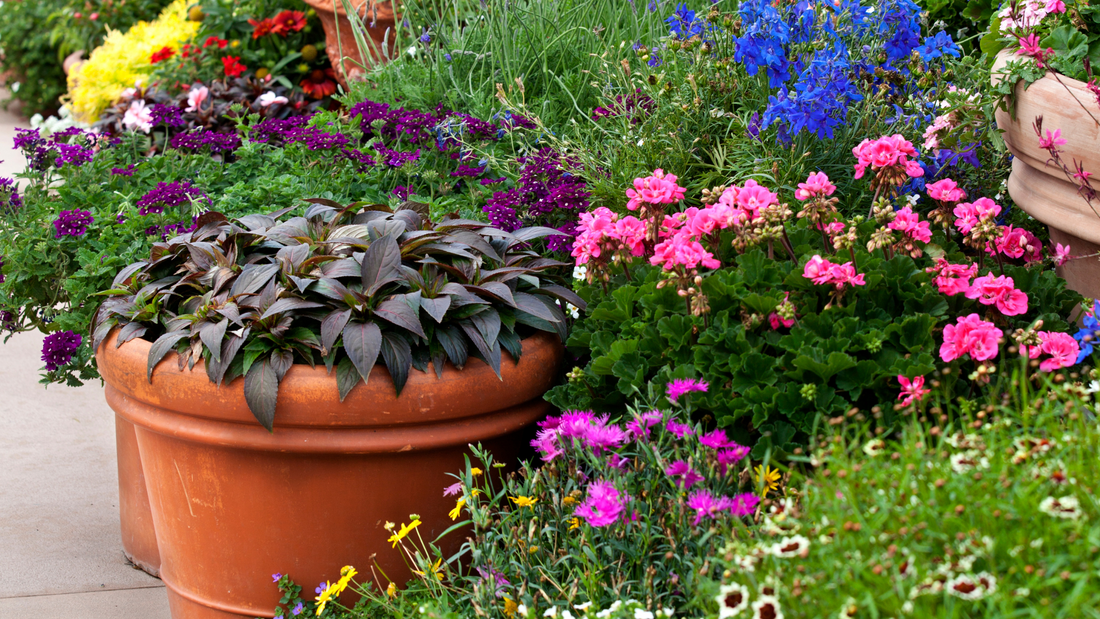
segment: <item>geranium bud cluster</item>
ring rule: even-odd
[[[982,197],[971,203],[961,203],[954,207],[953,212],[956,218],[954,223],[956,228],[964,235],[964,242],[973,247],[981,249],[1001,236],[1001,230],[997,225],[995,219],[1002,211],[1001,207],[988,198]]]
[[[805,202],[803,208],[798,212],[797,217],[807,219],[816,226],[823,226],[829,220],[831,215],[836,213],[836,204],[840,202],[838,198],[828,198],[834,193],[836,188],[824,173],[818,172],[809,175],[806,182],[799,184],[794,196],[799,200]]]

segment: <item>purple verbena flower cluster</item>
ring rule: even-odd
[[[407,163],[414,162],[420,158],[421,153],[421,149],[417,148],[415,152],[403,152],[389,149],[379,144],[374,146],[380,157],[381,162],[390,167],[398,168]]]
[[[113,175],[120,176],[132,177],[135,169],[135,164],[130,164],[125,167],[126,168],[112,167],[109,174]]]
[[[59,331],[46,336],[43,343],[42,358],[48,371],[54,371],[69,363],[75,351],[79,348],[83,341],[82,336],[71,331]]]
[[[460,164],[457,170],[450,173],[450,176],[455,177],[477,177],[484,173],[487,167],[483,166],[473,167],[465,164]]]
[[[67,211],[62,211],[53,223],[55,230],[55,238],[61,239],[64,236],[80,237],[86,233],[89,225],[93,223],[94,219],[90,212],[77,209]]]
[[[177,128],[185,126],[186,124],[182,116],[182,111],[179,107],[160,104],[154,104],[151,108],[152,124],[154,127],[163,125],[170,128]]]
[[[159,225],[154,224],[146,228],[144,232],[149,236],[159,236],[163,242],[178,235],[194,232],[197,228],[197,224],[198,216],[193,216],[190,222],[184,221]]]
[[[17,186],[14,180],[9,178],[0,178],[0,211],[13,211],[22,207],[22,201],[18,193]]]
[[[361,173],[365,172],[368,168],[373,167],[376,163],[375,159],[370,155],[356,148],[343,147],[336,158],[342,158],[354,163],[358,166],[357,170]]]
[[[29,170],[44,171],[52,166],[59,168],[69,165],[79,167],[91,161],[96,151],[92,146],[97,138],[95,133],[74,127],[53,134],[50,138],[43,138],[38,130],[16,129],[17,134],[14,140],[14,147],[22,151],[27,161]]]
[[[523,219],[539,225],[559,226],[564,235],[548,238],[550,249],[554,251],[569,250],[575,230],[576,214],[587,210],[589,193],[583,179],[571,171],[580,167],[578,162],[562,156],[550,148],[543,148],[532,155],[518,160],[523,166],[516,188],[495,193],[482,208],[493,225],[508,231],[512,231],[522,226]]]
[[[208,204],[212,204],[209,197],[201,189],[194,187],[187,181],[161,182],[153,189],[146,193],[137,203],[140,215],[158,214],[164,212],[165,209],[191,203],[195,199],[204,198]]]
[[[305,115],[284,119],[273,118],[262,121],[251,128],[250,141],[278,146],[296,143],[304,144],[309,150],[323,150],[340,148],[348,144],[350,140],[347,136],[341,133],[332,134],[308,123],[313,115]]]
[[[199,151],[207,148],[211,153],[226,152],[232,152],[241,146],[241,140],[236,134],[211,131],[202,129],[176,134],[169,140],[169,146],[173,149]]]

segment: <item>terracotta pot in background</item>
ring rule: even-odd
[[[242,379],[220,388],[210,382],[200,362],[193,370],[179,371],[174,354],[167,356],[147,382],[146,365],[150,342],[138,339],[115,348],[116,331],[97,351],[97,363],[104,378],[108,402],[120,417],[134,425],[161,558],[161,577],[167,586],[173,619],[270,617],[280,595],[269,577],[275,572],[288,573],[309,594],[318,582],[338,579],[341,566],[351,564],[367,575],[375,554],[380,567],[401,585],[408,573],[397,551],[390,547],[384,522],[407,523],[411,513],[421,516],[420,536],[430,541],[453,523],[446,514],[454,505],[453,497],[443,498],[443,488],[454,482],[446,473],[461,471],[469,444],[480,442],[503,460],[513,459],[526,442],[517,435],[550,410],[541,397],[556,379],[564,351],[556,336],[540,334],[524,340],[524,354],[518,364],[505,355],[499,379],[486,364],[472,359],[462,372],[448,365],[440,380],[433,373],[412,372],[399,398],[383,365],[375,366],[369,384],[359,384],[341,404],[333,375],[297,364],[284,376],[273,434],[258,425],[244,402]],[[453,535],[442,548],[448,557],[463,542]]]
[[[392,0],[349,0],[359,18],[363,19],[365,29],[378,51],[366,50],[361,54],[355,39],[351,24],[340,0],[303,0],[317,12],[326,35],[326,51],[331,62],[337,69],[337,77],[341,84],[346,87],[348,78],[354,79],[363,69],[385,61],[385,57],[378,52],[384,51],[391,58],[394,50],[395,16]]]
[[[1014,202],[1033,217],[1049,227],[1052,242],[1071,246],[1072,256],[1095,254],[1100,248],[1100,204],[1094,204],[1095,212],[1077,192],[1077,186],[1068,180],[1060,168],[1048,163],[1049,153],[1038,145],[1039,139],[1032,126],[1038,116],[1043,116],[1043,133],[1059,129],[1068,143],[1061,146],[1063,162],[1071,166],[1075,160],[1081,162],[1085,170],[1100,176],[1100,108],[1095,97],[1082,82],[1051,72],[1025,89],[1022,82],[1015,86],[1016,118],[1001,109],[996,112],[997,125],[1002,129],[1005,142],[1014,157],[1007,188]],[[1068,287],[1092,298],[1100,298],[1100,259],[1091,258],[1070,261],[1057,270],[1066,280]],[[993,65],[994,84],[1001,79],[997,72],[1012,58],[1010,52],[1001,52]]]
[[[119,484],[119,506],[123,554],[136,566],[151,575],[159,577],[160,561],[144,474],[142,469],[135,429],[131,422],[117,414],[115,415],[117,460]]]

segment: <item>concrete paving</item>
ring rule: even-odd
[[[19,617],[82,619],[169,619],[167,596],[162,582],[131,566],[121,552],[113,413],[106,404],[99,382],[76,388],[53,385],[47,388],[37,383],[43,335],[36,333],[17,334],[0,346],[0,454],[0,618]],[[9,177],[25,165],[21,154],[11,150],[15,126],[28,126],[25,119],[0,109],[0,175]]]

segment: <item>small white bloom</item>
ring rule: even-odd
[[[566,609],[563,609],[562,614],[562,619],[575,619],[574,615],[572,614],[570,610]]]
[[[1039,506],[1040,511],[1052,516],[1065,519],[1074,520],[1081,518],[1083,516],[1078,499],[1074,496],[1068,496],[1060,498],[1048,497],[1041,502]]]
[[[587,267],[583,265],[579,265],[574,267],[573,274],[573,278],[577,280],[585,280],[587,272]]]
[[[655,619],[655,616],[653,612],[646,610],[642,608],[635,608],[633,615],[634,619]]]
[[[543,617],[556,617],[558,609],[556,606],[552,606],[543,613]]]
[[[578,604],[574,605],[574,609],[581,611],[586,611],[592,604],[591,600],[582,604]]]
[[[288,98],[281,96],[277,96],[272,90],[264,93],[259,97],[257,102],[264,107],[268,107],[275,104],[284,104],[288,102]]]
[[[810,540],[800,535],[796,535],[789,537],[785,537],[780,541],[772,545],[768,552],[773,555],[780,558],[789,558],[798,556],[808,551]]]
[[[730,583],[721,587],[718,594],[715,599],[719,607],[719,619],[724,619],[738,615],[749,606],[749,590],[745,587],[737,583]]]
[[[868,455],[874,457],[880,455],[884,451],[886,446],[884,440],[875,438],[877,439],[872,439],[863,445],[863,452]]]
[[[570,303],[567,303],[565,309],[566,313],[570,315],[574,319],[579,319],[580,315],[579,312],[579,308],[578,308]]]
[[[528,613],[528,608],[522,603],[517,606],[517,613],[519,616],[526,617]]]
[[[901,607],[901,611],[906,614],[912,614],[913,610],[914,610],[914,606],[912,602],[907,600]]]

